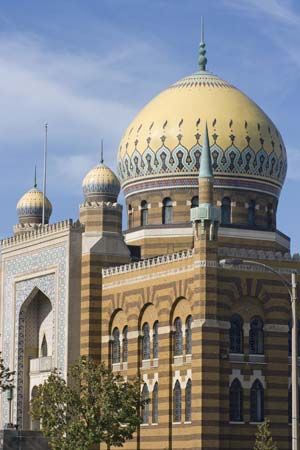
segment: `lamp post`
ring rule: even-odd
[[[289,282],[277,271],[271,267],[263,263],[255,261],[242,259],[223,259],[219,261],[221,266],[237,266],[243,264],[247,264],[262,267],[266,270],[275,274],[281,281],[287,289],[289,293],[292,313],[292,365],[291,369],[292,401],[292,450],[299,450],[299,441],[298,436],[299,432],[298,428],[299,416],[298,393],[298,337],[297,339],[298,331],[297,310],[296,306],[297,298],[297,288],[296,273],[292,271],[291,278],[291,282]]]
[[[13,428],[12,412],[12,408],[13,392],[13,388],[11,385],[6,391],[6,395],[9,405],[9,417],[8,421],[7,428]]]

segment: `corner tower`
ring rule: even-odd
[[[87,174],[83,181],[84,202],[80,206],[80,221],[84,226],[84,232],[82,238],[82,277],[81,300],[81,354],[92,357],[95,361],[100,361],[101,353],[102,299],[102,268],[126,263],[130,261],[130,252],[124,241],[122,233],[122,206],[116,201],[120,190],[120,184],[118,178],[110,168],[103,163],[103,146],[101,146],[101,162]]]

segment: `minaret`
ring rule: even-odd
[[[220,351],[222,343],[222,331],[219,327],[218,284],[218,240],[218,226],[220,215],[219,208],[214,206],[213,191],[214,181],[207,124],[205,124],[198,182],[199,190],[199,206],[191,210],[191,216],[194,232],[194,284],[193,289],[197,297],[197,305],[193,314],[194,327],[193,332],[193,341],[195,345],[193,352],[200,356],[193,368],[193,373],[199,370],[199,387],[201,400],[195,400],[196,406],[195,420],[200,422],[199,436],[201,436],[198,448],[221,448],[220,442],[221,410],[220,396],[221,392],[220,363]],[[200,371],[196,366],[201,360]]]

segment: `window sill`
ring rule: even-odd
[[[151,423],[151,426],[158,426],[158,423],[156,421],[155,423]]]
[[[249,422],[250,425],[259,425],[263,423],[264,423],[264,421],[260,421],[258,422]]]
[[[265,355],[263,354],[249,354],[248,359],[249,359],[249,363],[264,364],[265,362]]]
[[[142,363],[140,368],[141,370],[145,370],[153,368],[157,368],[158,366],[158,358],[153,358],[155,359],[142,360]]]
[[[229,424],[235,425],[239,425],[244,424],[246,423],[243,421],[230,421]]]
[[[183,423],[181,422],[172,422],[173,425],[180,425]]]
[[[230,362],[236,363],[240,363],[245,361],[245,354],[243,353],[229,353],[229,358]]]
[[[184,424],[187,425],[192,424],[192,421],[185,421]]]
[[[141,427],[145,427],[149,426],[149,423],[144,423],[140,424]]]

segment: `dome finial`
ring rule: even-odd
[[[201,40],[199,46],[199,61],[198,59],[200,71],[206,71],[207,58],[206,57],[206,45],[204,39],[204,23],[203,16],[201,16]]]
[[[36,166],[35,164],[34,177],[34,188],[37,188],[37,177]]]
[[[102,165],[104,161],[103,152],[103,139],[101,139],[101,158],[100,161]]]

